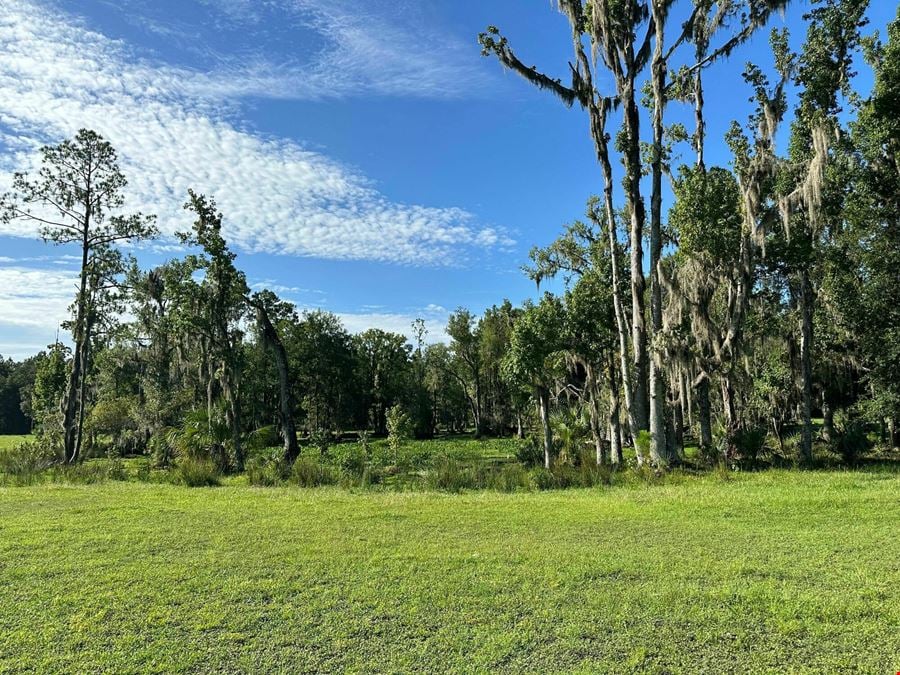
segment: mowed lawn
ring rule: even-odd
[[[900,670],[900,476],[896,473],[772,472],[725,480],[709,477],[672,485],[518,494],[357,493],[331,489],[221,487],[205,489],[134,483],[0,489],[0,671],[135,672],[491,671],[738,672],[895,672]]]

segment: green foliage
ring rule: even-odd
[[[41,355],[18,361],[0,356],[0,434],[25,434],[32,431],[34,423],[32,404],[33,384],[38,366],[41,359]]]
[[[741,429],[736,432],[732,441],[736,448],[741,458],[748,459],[751,465],[755,465],[761,452],[764,448],[767,436],[765,429],[758,427],[750,427]]]
[[[369,458],[366,446],[361,443],[343,443],[332,446],[329,450],[328,455],[328,459],[342,474],[353,477],[361,477],[366,470],[367,464]]]
[[[483,481],[477,469],[450,457],[440,457],[434,462],[432,467],[426,474],[426,485],[430,488],[435,490],[455,492],[476,489],[482,486]]]
[[[219,469],[211,459],[187,455],[179,458],[175,466],[174,475],[176,481],[188,487],[213,487],[221,484]]]
[[[72,350],[58,342],[49,346],[47,352],[42,352],[38,357],[38,361],[32,393],[31,404],[32,412],[37,431],[48,436],[58,436],[61,431],[61,404],[65,391],[67,376],[67,369],[66,362]]]
[[[148,449],[153,465],[158,468],[165,468],[171,465],[176,455],[177,450],[174,442],[177,440],[178,435],[175,429],[165,427],[157,430],[156,434],[152,435],[148,443]]]
[[[206,408],[197,408],[186,415],[181,426],[172,430],[167,436],[167,443],[176,457],[211,461],[221,473],[231,464],[226,447],[229,437],[229,429],[225,419],[224,407],[220,405],[213,408],[211,419]]]
[[[532,469],[530,473],[534,484],[538,490],[557,490],[573,488],[587,488],[610,485],[612,481],[612,470],[609,466],[597,465],[594,461],[574,465],[567,463],[557,463],[552,465],[550,469],[539,467]]]
[[[648,458],[650,454],[650,450],[652,439],[651,433],[647,430],[640,430],[637,434],[634,440],[636,450],[638,450],[644,458]]]
[[[544,452],[540,441],[532,435],[524,439],[519,440],[516,445],[515,457],[518,462],[527,467],[540,466],[544,460]]]
[[[73,464],[62,464],[54,467],[48,471],[47,479],[56,482],[72,484],[85,485],[105,483],[109,481],[127,481],[129,476],[123,461],[119,457],[114,458],[105,458],[91,459]]]
[[[337,482],[337,477],[331,467],[324,463],[321,456],[313,453],[304,452],[297,459],[291,468],[290,481],[301,487],[315,487],[325,485],[331,485]]]
[[[851,466],[857,464],[861,456],[873,447],[868,437],[864,420],[858,420],[844,419],[837,423],[837,436],[833,441],[833,450],[840,455],[844,462]]]
[[[737,261],[739,254],[742,219],[739,186],[732,172],[719,167],[713,167],[707,170],[694,166],[682,166],[674,184],[675,200],[669,214],[668,223],[678,241],[679,252],[703,259],[705,263],[713,267],[727,266]]]
[[[268,452],[260,452],[248,458],[245,467],[245,474],[250,485],[262,487],[270,487],[282,484],[290,474],[290,467],[286,464],[280,451],[270,451]]]
[[[498,466],[467,462],[453,457],[441,455],[435,458],[425,475],[425,486],[429,489],[448,492],[460,492],[468,490],[485,490],[501,492],[533,491],[535,485],[531,475],[527,469],[519,464],[503,464]]]
[[[53,448],[40,439],[28,439],[10,447],[0,448],[0,480],[5,478],[16,484],[27,484],[35,481],[49,468],[60,462],[60,456]]]
[[[564,323],[565,311],[561,300],[549,294],[544,295],[539,304],[526,303],[522,314],[515,323],[510,342],[509,350],[503,359],[502,372],[509,381],[534,386],[542,384],[552,377],[554,372],[553,358],[563,348],[562,337],[564,333]]]
[[[251,432],[248,436],[247,440],[248,448],[254,450],[260,450],[276,446],[280,444],[280,440],[277,428],[271,424],[257,429]]]
[[[388,444],[393,452],[397,453],[410,438],[412,434],[412,424],[409,416],[398,403],[388,411],[387,416]]]

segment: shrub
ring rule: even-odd
[[[296,484],[302,487],[313,487],[323,485],[329,485],[335,483],[335,477],[330,468],[321,462],[321,458],[309,453],[303,453],[294,463],[291,470],[291,481]]]
[[[278,451],[277,453],[261,454],[252,457],[246,462],[245,471],[249,484],[262,487],[269,487],[281,484],[289,472],[288,467]]]
[[[502,492],[507,492],[528,491],[533,490],[535,486],[531,476],[526,468],[521,463],[507,463],[491,471],[488,477],[486,487],[490,489]]]
[[[396,452],[408,441],[412,433],[412,424],[409,416],[398,403],[387,412],[386,420],[388,431],[388,442],[391,449]]]
[[[0,474],[5,474],[18,484],[23,484],[32,482],[41,474],[59,461],[59,457],[49,444],[36,440],[26,440],[11,448],[0,452]]]
[[[517,442],[515,454],[517,461],[526,466],[539,466],[543,464],[544,458],[544,453],[542,445],[534,436],[525,439],[521,439]]]
[[[533,485],[539,490],[549,490],[556,487],[556,481],[554,475],[550,469],[547,469],[542,466],[534,467],[530,472],[530,478]]]
[[[128,480],[128,475],[123,461],[118,457],[112,457],[105,461],[105,467],[108,480],[123,481]]]
[[[220,474],[214,462],[210,459],[196,458],[187,456],[181,458],[176,465],[175,470],[175,477],[178,482],[189,487],[203,487],[216,486],[220,485]]]
[[[332,464],[343,474],[354,477],[361,476],[366,469],[367,459],[367,455],[366,446],[360,443],[344,443],[333,446],[329,451],[329,458]]]
[[[123,481],[128,479],[127,471],[121,459],[115,458],[113,459],[94,459],[71,465],[61,466],[53,472],[54,478],[66,482],[78,484],[90,484],[101,483],[111,480]]]
[[[576,484],[581,487],[594,487],[602,485],[607,486],[611,484],[614,467],[604,464],[597,464],[595,457],[591,455],[583,455],[582,460],[578,467]]]
[[[457,492],[467,489],[476,489],[481,487],[475,471],[450,457],[443,456],[436,458],[431,469],[425,473],[425,483],[429,488],[442,491]]]
[[[135,476],[136,480],[142,482],[149,482],[152,476],[152,469],[151,460],[147,459],[143,459],[136,462]]]
[[[871,449],[872,445],[867,435],[864,423],[860,421],[848,421],[833,442],[833,448],[842,458],[844,462],[851,465],[856,463],[861,455]]]
[[[256,429],[248,435],[247,444],[249,449],[260,450],[280,445],[281,440],[275,426],[271,425]]]
[[[310,432],[309,443],[310,447],[317,449],[320,455],[327,455],[331,442],[330,434],[326,431],[321,429],[317,429]]]
[[[767,435],[764,429],[757,427],[752,427],[745,429],[741,429],[734,434],[732,441],[738,451],[739,455],[743,458],[749,459],[752,464],[756,464],[759,454],[764,447]]]
[[[174,443],[177,437],[177,430],[170,427],[165,427],[152,434],[148,443],[148,448],[153,466],[161,468],[168,468],[173,462],[175,455],[175,447]]]

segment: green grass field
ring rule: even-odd
[[[233,486],[197,489],[161,484],[114,482],[86,486],[48,485],[0,489],[0,672],[263,672],[364,671],[801,672],[896,672],[900,667],[900,477],[896,472],[770,472],[722,480],[712,476],[663,485],[513,494],[483,492],[458,495]]]

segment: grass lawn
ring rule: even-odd
[[[657,672],[895,672],[900,669],[900,476],[895,472],[769,472],[723,480],[710,476],[671,485],[518,494],[476,493],[461,494],[361,492],[321,489],[227,487],[192,489],[170,485],[113,482],[83,486],[51,485],[0,489],[0,672],[199,671],[482,671],[489,670]]]

